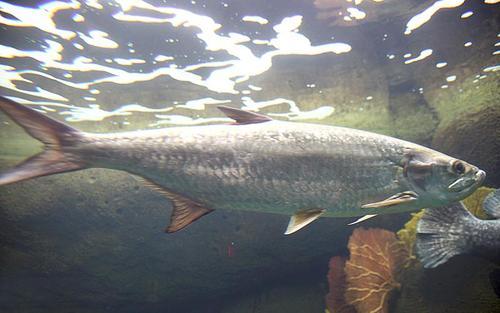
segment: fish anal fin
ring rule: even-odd
[[[313,208],[315,209],[306,209],[298,211],[291,217],[288,225],[286,230],[284,234],[287,235],[291,234],[297,231],[306,226],[317,219],[327,211],[324,209]]]
[[[226,106],[221,105],[216,107],[221,111],[228,117],[236,121],[236,124],[240,125],[249,124],[260,123],[270,121],[273,119],[264,115],[253,112],[247,111]]]
[[[193,222],[205,215],[213,211],[213,209],[208,209],[197,203],[191,200],[178,195],[176,195],[170,198],[172,200],[174,208],[173,209],[169,225],[165,230],[165,232],[170,233],[176,232],[184,228]]]
[[[377,202],[366,204],[361,206],[361,208],[385,208],[394,206],[398,205],[415,201],[418,199],[418,195],[412,191],[406,191],[394,195],[384,200]]]
[[[359,218],[355,221],[348,224],[349,226],[357,224],[369,219],[373,218],[374,217],[378,215],[376,214],[369,214],[371,215],[366,215]]]
[[[203,216],[213,211],[213,209],[210,209],[197,202],[186,197],[173,192],[149,180],[143,178],[139,178],[145,185],[154,190],[171,200],[173,208],[170,220],[170,223],[165,230],[166,233],[171,233],[176,232],[184,228]]]

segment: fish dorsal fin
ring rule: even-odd
[[[376,214],[372,214],[370,215],[366,215],[359,218],[355,221],[348,224],[349,226],[357,224],[374,217],[378,215]]]
[[[314,209],[307,209],[298,211],[291,217],[288,225],[286,230],[284,234],[286,235],[291,234],[297,231],[306,226],[318,218],[327,211],[324,209],[320,209],[316,208]]]
[[[500,219],[500,189],[498,189],[488,194],[483,203],[483,208],[487,214],[491,217],[498,219]]]
[[[252,112],[221,105],[216,107],[223,112],[226,116],[236,121],[236,124],[240,125],[249,124],[260,123],[270,121],[273,119],[264,115]]]
[[[170,233],[176,232],[184,228],[201,217],[213,211],[213,209],[208,209],[199,203],[188,198],[175,193],[153,182],[143,178],[139,178],[145,185],[165,196],[172,201],[173,208],[170,220],[170,223],[165,230],[165,232]]]

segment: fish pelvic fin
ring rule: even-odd
[[[166,227],[165,232],[170,233],[176,232],[186,227],[203,216],[215,210],[210,209],[199,203],[188,198],[173,192],[151,181],[141,177],[138,178],[144,185],[158,192],[169,199],[173,203],[173,208],[170,220],[170,224]]]
[[[420,261],[425,268],[434,268],[446,262],[454,256],[466,253],[470,250],[469,243],[469,237],[471,225],[477,219],[465,208],[461,202],[457,202],[449,206],[432,209],[427,209],[417,225],[416,253]]]
[[[284,234],[287,235],[291,234],[301,229],[311,223],[317,219],[327,211],[324,209],[313,208],[315,209],[306,209],[298,211],[291,217],[288,225],[286,230]]]
[[[216,107],[221,111],[228,117],[236,121],[236,124],[239,125],[259,123],[270,121],[273,119],[264,115],[253,112],[247,111],[226,106],[221,105]]]
[[[500,189],[496,189],[496,190],[490,193],[485,199],[483,203],[483,208],[486,213],[491,217],[498,219],[500,219]]]
[[[378,215],[376,214],[368,214],[370,215],[365,215],[359,218],[353,222],[349,223],[348,226],[351,226],[362,222],[372,218]]]
[[[37,177],[81,169],[85,167],[84,163],[77,155],[65,151],[66,147],[73,145],[81,138],[82,134],[81,132],[63,123],[49,117],[35,110],[17,103],[4,97],[0,97],[0,109],[27,132],[31,136],[45,144],[45,151],[42,152],[26,160],[20,164],[0,174],[0,185],[5,185]]]

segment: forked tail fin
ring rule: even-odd
[[[468,252],[470,247],[470,243],[469,236],[476,218],[465,208],[461,202],[457,202],[447,207],[431,209],[427,209],[417,225],[416,253],[420,261],[425,268],[434,268],[448,261],[451,257]]]
[[[0,174],[0,185],[4,185],[36,177],[77,170],[84,167],[83,162],[75,155],[63,149],[69,147],[75,144],[82,137],[82,133],[75,129],[65,124],[36,111],[6,98],[0,96],[0,109],[9,116],[29,134],[36,139],[44,143],[46,147],[44,151],[26,160],[15,167]]]

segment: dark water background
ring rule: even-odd
[[[475,164],[487,172],[486,186],[500,188],[499,165],[500,154],[499,57],[499,5],[475,1],[448,1],[457,7],[438,10],[429,21],[405,35],[409,20],[433,5],[434,1],[390,0],[379,2],[364,0],[358,5],[344,1],[273,1],[148,1],[126,10],[126,2],[103,1],[59,2],[13,1],[9,4],[35,10],[27,12],[0,1],[0,86],[2,95],[10,96],[85,131],[108,132],[218,122],[209,118],[224,118],[215,107],[217,103],[255,109],[280,119],[353,127],[390,135],[425,145]],[[216,211],[177,234],[163,234],[171,208],[168,201],[124,173],[99,168],[38,179],[0,188],[0,312],[323,312],[329,258],[335,255],[347,255],[347,240],[354,227],[345,226],[353,219],[321,219],[293,236],[282,236],[289,217],[242,212]],[[391,312],[499,312],[500,302],[490,287],[487,276],[496,266],[475,257],[458,257],[438,269],[419,272],[414,280],[406,282],[393,301]],[[4,115],[0,115],[0,163],[2,170],[39,150],[39,145]],[[409,218],[409,213],[379,217],[362,225],[397,231]],[[185,18],[184,23],[122,20],[118,17],[126,15],[161,19]],[[114,43],[95,43],[87,38],[93,30],[104,31]],[[275,25],[290,28],[280,33],[289,40],[265,44],[251,41],[279,39]],[[366,13],[363,19],[344,20],[352,6]],[[243,16],[259,16],[268,20],[266,24],[243,21]],[[430,48],[433,53],[419,61],[404,64]],[[264,61],[266,53],[274,54],[271,65]],[[71,7],[59,10],[49,17],[51,7]],[[470,17],[460,18],[467,11],[474,12]],[[220,29],[209,31],[218,22]],[[79,23],[75,13],[85,18]],[[232,68],[234,76],[223,72]],[[125,65],[132,59],[140,63]]]

